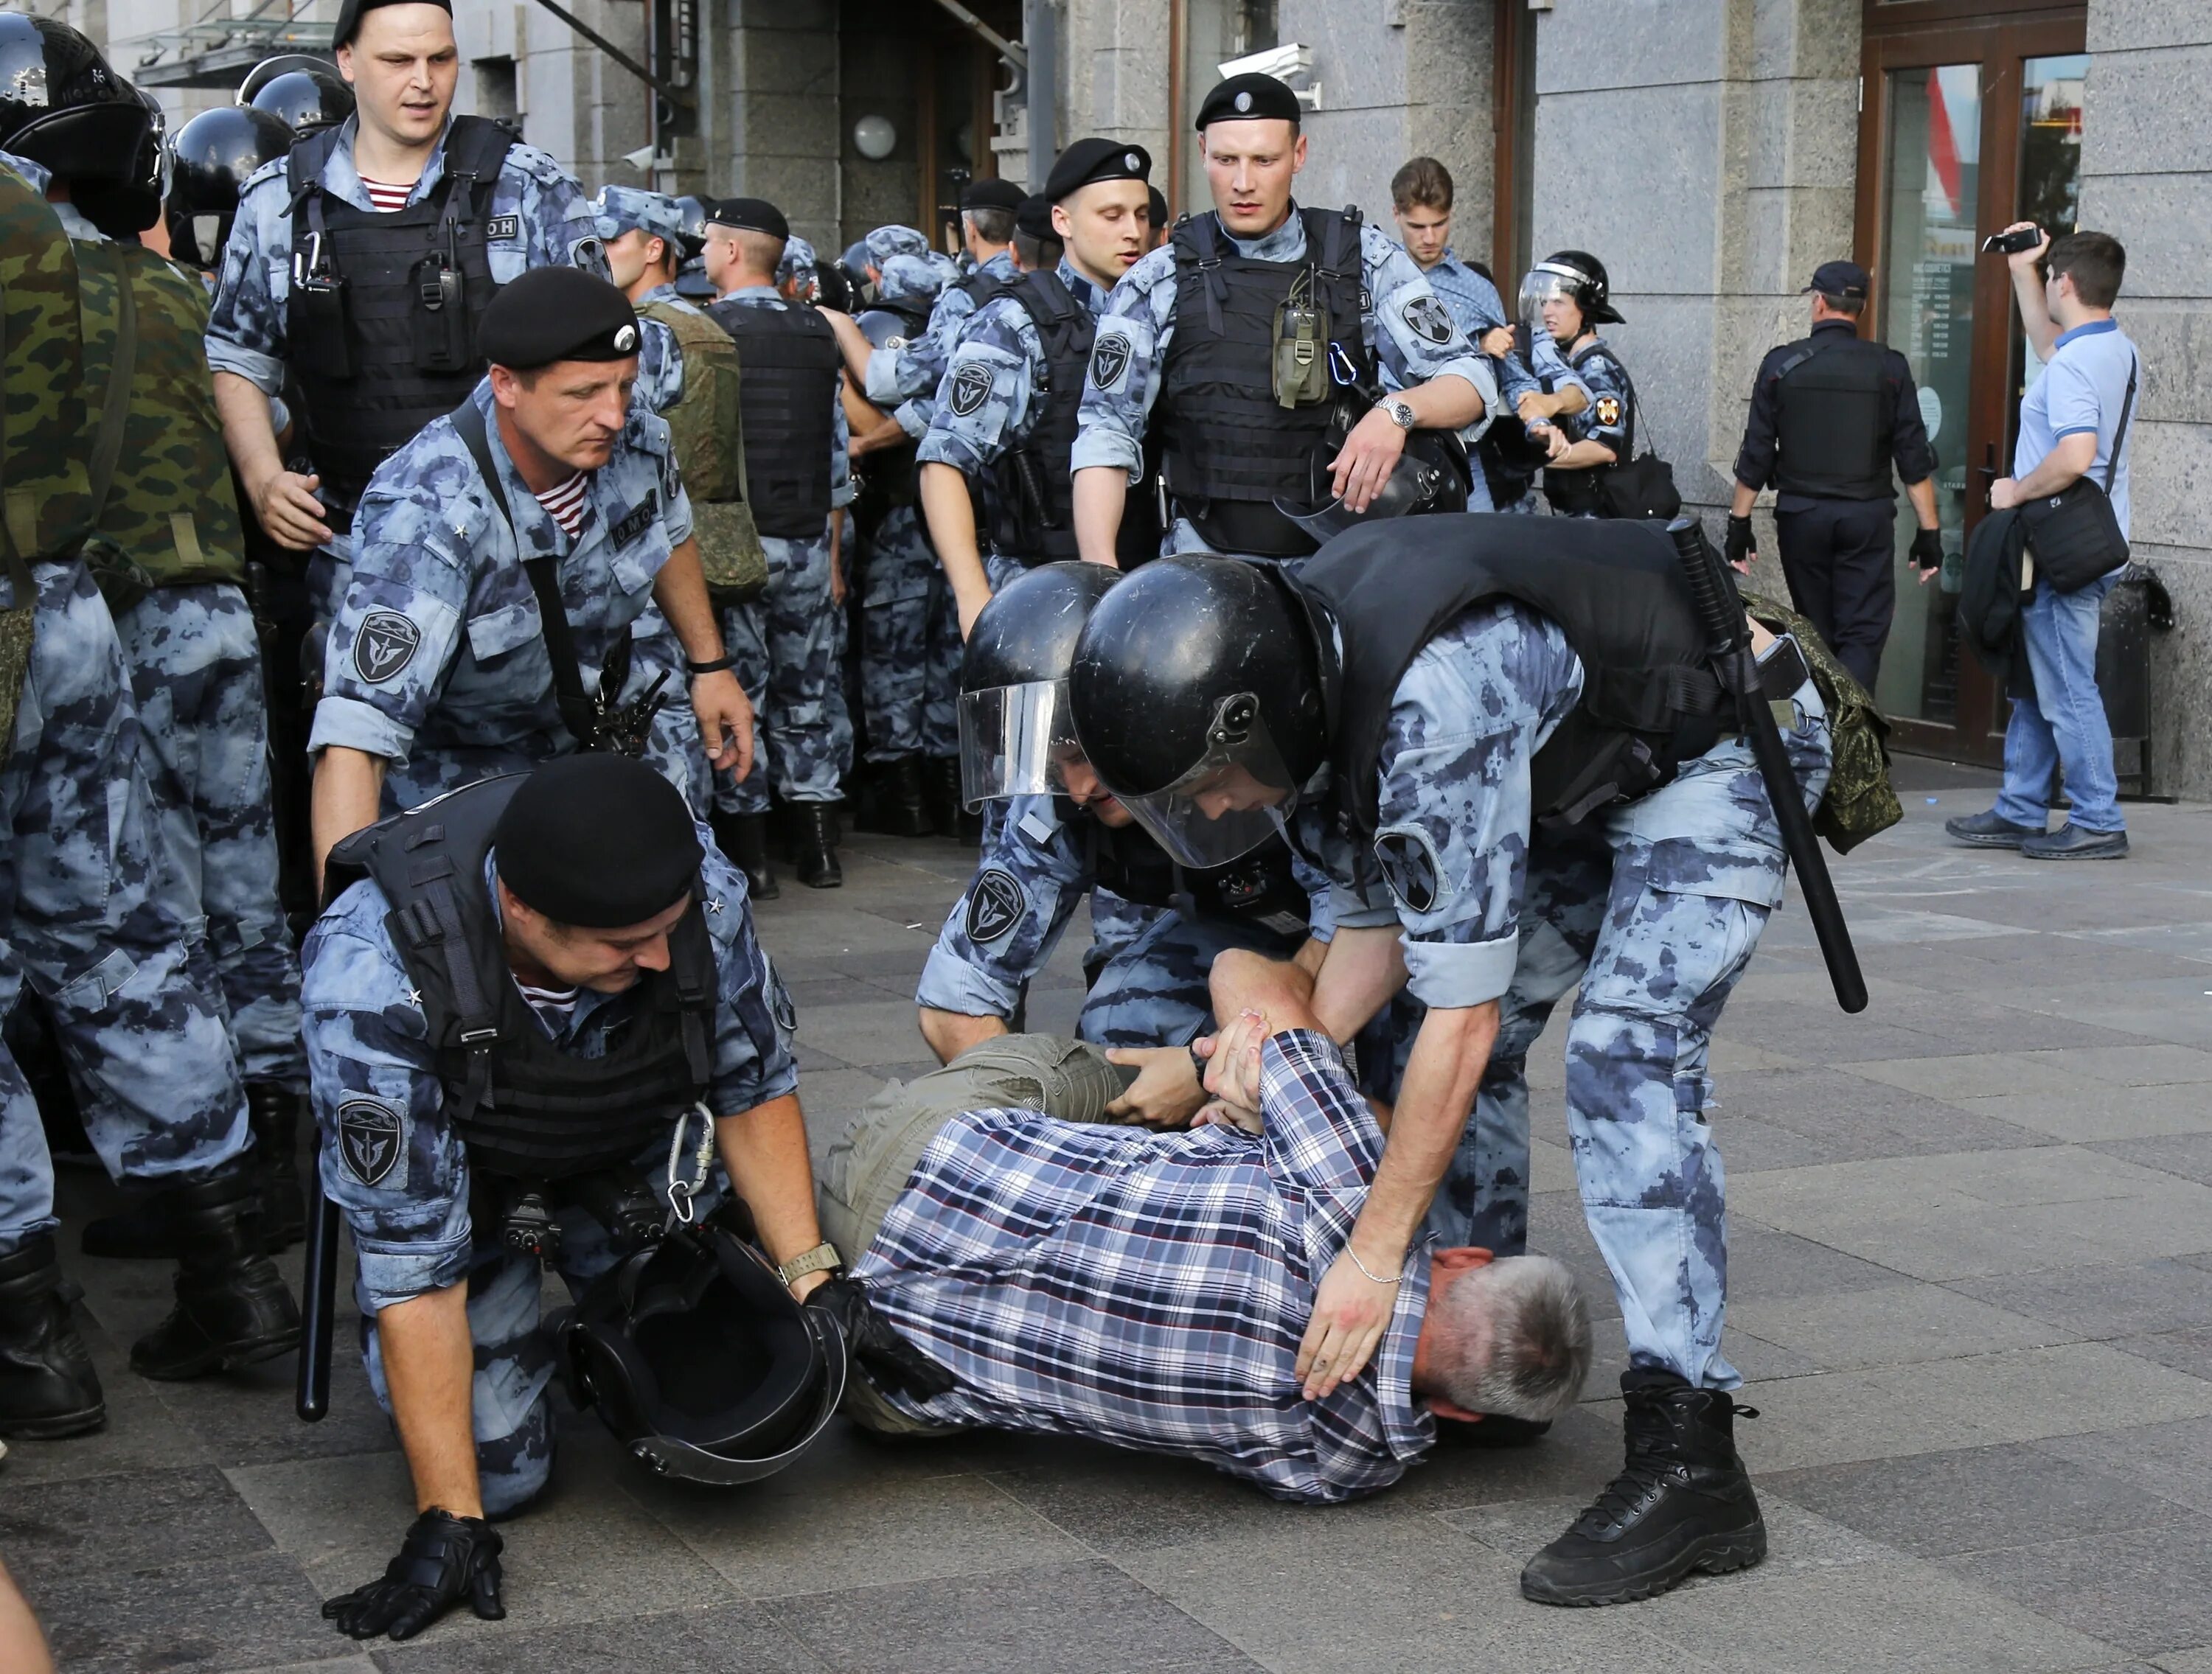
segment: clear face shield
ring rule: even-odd
[[[961,694],[957,707],[963,796],[971,810],[987,801],[1025,795],[1064,793],[1067,788],[1064,766],[1069,759],[1082,760],[1069,709],[1067,681],[1064,680],[990,688]]]
[[[1524,276],[1519,295],[1519,319],[1533,334],[1552,335],[1545,318],[1546,303],[1563,301],[1577,306],[1575,292],[1586,281],[1584,276],[1564,267],[1547,263],[1539,264]]]
[[[1176,861],[1188,868],[1221,866],[1250,852],[1279,832],[1297,804],[1298,790],[1259,714],[1258,700],[1249,693],[1223,699],[1208,729],[1206,751],[1201,760],[1171,785],[1146,796],[1118,794],[1124,807]]]

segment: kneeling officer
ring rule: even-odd
[[[840,1335],[866,1364],[882,1360],[858,1289],[833,1278],[840,1257],[822,1240],[791,1046],[791,1002],[754,936],[741,877],[707,840],[675,789],[641,761],[592,752],[472,785],[358,833],[332,852],[333,883],[356,877],[311,931],[305,948],[306,1039],[320,1132],[322,1186],[353,1228],[370,1384],[398,1426],[421,1512],[386,1577],[325,1606],[349,1635],[406,1637],[465,1598],[482,1617],[500,1616],[500,1540],[485,1519],[516,1512],[544,1488],[552,1462],[552,1333],[538,1319],[542,1259],[577,1291],[720,1193],[714,1155],[791,1295],[836,1314]]]

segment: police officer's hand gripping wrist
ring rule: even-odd
[[[1923,571],[1932,571],[1942,567],[1945,556],[1940,530],[1921,529],[1916,532],[1910,547],[1910,555],[1916,567]]]
[[[874,1312],[860,1282],[841,1276],[817,1288],[805,1298],[805,1306],[824,1307],[840,1322],[850,1356],[880,1389],[925,1400],[951,1391],[956,1382],[950,1371],[904,1340]]]
[[[382,1578],[324,1604],[321,1614],[356,1641],[386,1635],[395,1641],[409,1639],[464,1599],[481,1620],[499,1621],[507,1615],[501,1599],[502,1539],[482,1518],[461,1518],[434,1507],[417,1517]]]
[[[1756,550],[1752,523],[1749,517],[1730,515],[1727,520],[1724,549],[1725,559],[1732,566],[1741,566],[1754,555]]]

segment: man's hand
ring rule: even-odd
[[[2009,509],[2017,506],[2020,502],[2017,481],[2010,476],[1997,478],[1991,483],[1989,492],[1989,504],[1992,510]]]
[[[753,752],[753,709],[734,673],[723,670],[694,677],[690,688],[691,701],[698,723],[702,742],[712,767],[719,769],[734,765],[738,779],[744,779],[751,769]]]
[[[2033,271],[2049,250],[2051,240],[2048,232],[2040,230],[2034,222],[2023,221],[2013,223],[2002,230],[2008,234],[2020,231],[2035,230],[2039,233],[2039,242],[2027,249],[2008,253],[2008,266],[2016,274]]]
[[[1542,439],[1546,446],[1547,460],[1555,461],[1566,452],[1572,445],[1566,434],[1557,427],[1547,426],[1543,428]]]
[[[480,1620],[502,1620],[507,1614],[501,1599],[502,1539],[483,1519],[456,1517],[434,1506],[418,1515],[382,1579],[324,1603],[321,1614],[348,1636],[362,1641],[386,1635],[394,1641],[409,1639],[464,1599]]]
[[[1106,1107],[1109,1116],[1155,1128],[1178,1128],[1185,1125],[1206,1101],[1189,1052],[1181,1046],[1157,1048],[1114,1048],[1106,1052],[1109,1063],[1139,1066],[1139,1073],[1128,1089]]]
[[[296,551],[310,551],[330,543],[334,535],[324,519],[324,510],[313,492],[319,483],[319,476],[279,470],[251,486],[250,496],[262,528],[277,545]]]
[[[1304,1396],[1310,1400],[1325,1400],[1340,1385],[1355,1380],[1368,1364],[1389,1325],[1401,1287],[1393,1278],[1399,1268],[1368,1262],[1368,1266],[1390,1282],[1378,1283],[1366,1277],[1346,1248],[1328,1270],[1317,1291],[1312,1318],[1299,1349],[1294,1369],[1304,1380]]]
[[[1756,558],[1756,545],[1752,523],[1748,516],[1730,515],[1727,520],[1724,549],[1726,561],[1741,574],[1748,574],[1752,560]]]
[[[841,1276],[818,1287],[805,1300],[805,1306],[825,1308],[840,1324],[849,1354],[880,1389],[923,1401],[950,1392],[956,1380],[945,1368],[897,1335],[873,1310],[860,1282]]]
[[[1258,1010],[1248,1010],[1231,1020],[1213,1039],[1199,1043],[1199,1049],[1207,1064],[1204,1089],[1218,1102],[1224,1102],[1242,1111],[1258,1112],[1261,1108],[1261,1059],[1263,1045],[1273,1030],[1268,1018]]]
[[[1352,430],[1342,449],[1331,464],[1333,490],[1352,513],[1363,513],[1380,492],[1403,452],[1407,434],[1382,407],[1371,409]]]
[[[1486,355],[1501,359],[1513,351],[1516,345],[1516,337],[1512,327],[1499,325],[1485,331],[1478,340],[1478,346]]]

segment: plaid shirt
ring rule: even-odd
[[[1411,1252],[1389,1328],[1370,1367],[1322,1403],[1306,1402],[1293,1368],[1318,1283],[1348,1238],[1382,1149],[1382,1138],[1334,1046],[1318,1034],[1289,1030],[1268,1040],[1262,1052],[1263,1134],[1212,1126],[1176,1134],[1056,1122],[1030,1111],[983,1110],[953,1118],[927,1148],[855,1272],[885,1320],[956,1374],[959,1387],[927,1403],[890,1398],[908,1415],[943,1423],[1081,1435],[1132,1448],[1196,1457],[1287,1500],[1331,1503],[1388,1486],[1434,1443],[1434,1422],[1415,1402],[1408,1382],[1429,1282],[1425,1247]]]

